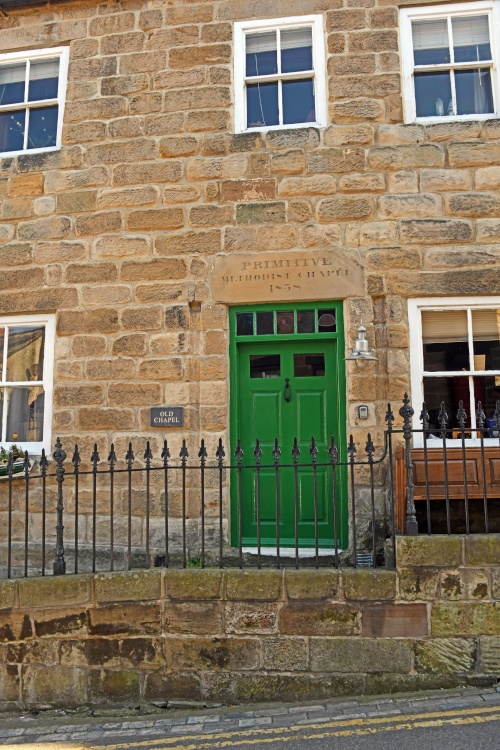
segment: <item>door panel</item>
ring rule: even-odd
[[[260,471],[253,468],[241,470],[242,544],[255,547],[257,536],[257,518],[260,504],[260,534],[262,546],[276,546],[277,535],[281,547],[295,545],[295,514],[297,508],[299,546],[310,547],[315,545],[314,510],[316,504],[319,545],[333,547],[333,497],[332,474],[330,466],[318,466],[316,470],[316,497],[314,493],[314,472],[311,465],[311,438],[314,437],[318,449],[317,463],[329,463],[328,445],[331,433],[339,434],[339,415],[337,371],[337,339],[322,339],[308,340],[296,335],[293,340],[278,341],[276,334],[270,342],[243,342],[237,345],[238,367],[238,434],[244,454],[244,464],[251,467],[255,465],[253,453],[257,437],[263,452]],[[280,464],[292,464],[291,449],[296,436],[300,450],[297,489],[295,497],[294,467],[279,468],[278,479],[279,527],[276,523],[276,481],[272,451],[276,437],[281,449]],[[337,499],[342,504],[344,496],[342,472],[338,471]],[[284,326],[287,321],[283,313],[278,313],[280,325]]]
[[[326,396],[325,392],[316,391],[315,393],[312,389],[296,392],[296,408],[294,416],[293,434],[298,438],[300,444],[310,444],[312,437],[324,445],[326,444]]]

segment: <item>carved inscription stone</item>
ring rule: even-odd
[[[355,295],[364,294],[364,276],[360,258],[357,251],[334,250],[257,253],[241,253],[229,255],[216,255],[212,271],[212,292],[215,301],[229,303],[245,303],[279,301],[298,301],[339,299]]]

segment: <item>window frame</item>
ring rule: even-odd
[[[48,456],[51,452],[51,439],[53,403],[56,318],[55,314],[35,314],[31,315],[24,315],[0,316],[0,328],[7,326],[19,326],[37,324],[45,324],[44,373],[41,383],[45,393],[44,406],[43,440],[34,442],[8,441],[1,441],[0,445],[7,449],[15,443],[25,451],[27,450],[30,456],[39,456],[44,448]],[[4,381],[3,362],[6,355],[7,339],[5,339],[0,372],[0,389],[7,387],[10,382],[18,384],[33,385],[33,382],[25,381]],[[3,416],[4,424],[6,424],[7,414],[6,411]]]
[[[69,61],[69,47],[58,47],[33,50],[27,50],[0,54],[0,66],[16,62],[20,63],[35,60],[59,58],[58,97],[34,102],[21,102],[5,105],[0,105],[0,114],[11,111],[30,110],[48,106],[58,106],[58,116],[56,138],[56,146],[0,152],[0,158],[57,151],[62,148],[62,133],[67,85]]]
[[[500,308],[500,296],[490,296],[476,297],[450,297],[446,298],[438,297],[408,299],[408,318],[411,392],[412,396],[412,405],[415,411],[413,418],[413,430],[422,430],[420,418],[421,409],[424,398],[424,374],[433,377],[446,376],[442,371],[428,373],[424,370],[422,328],[421,312],[425,310],[484,309]],[[414,447],[423,449],[424,445],[423,433],[415,432],[413,436]],[[461,447],[462,439],[446,438],[446,445],[450,447]],[[466,438],[464,442],[466,446],[480,446],[480,437]],[[499,446],[498,438],[492,438],[484,437],[484,446]],[[442,448],[442,441],[427,440],[427,448]],[[475,408],[470,415],[471,419],[471,431],[476,427]],[[478,371],[477,374],[495,375],[497,371],[489,370],[487,371]],[[470,403],[463,405],[467,413],[471,412]],[[467,372],[468,377],[472,371]]]
[[[236,133],[253,132],[261,132],[276,129],[282,130],[309,127],[327,127],[327,119],[326,61],[323,17],[320,13],[310,15],[286,17],[271,19],[236,22],[234,23],[234,129]],[[313,78],[316,120],[311,122],[252,127],[246,127],[246,77],[245,36],[248,31],[260,32],[298,28],[310,25],[312,30],[313,60]],[[294,80],[294,73],[265,76],[266,79],[285,80]],[[295,74],[299,79],[304,77],[300,71]]]
[[[499,118],[500,96],[498,71],[499,65],[500,30],[500,3],[496,0],[479,0],[475,2],[457,3],[447,5],[423,6],[400,9],[400,41],[402,72],[402,85],[404,120],[405,124],[415,123],[430,124],[463,121],[485,120]],[[488,15],[489,20],[490,42],[493,63],[480,66],[472,64],[472,67],[488,67],[491,72],[492,93],[494,109],[494,113],[418,117],[416,113],[416,103],[414,81],[414,74],[413,44],[411,22],[415,20],[436,20],[440,18],[473,16],[482,15]],[[436,69],[467,69],[471,67],[471,63],[451,63],[444,65],[435,65]]]

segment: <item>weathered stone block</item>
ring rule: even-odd
[[[278,613],[277,604],[264,602],[258,604],[247,602],[244,603],[236,602],[227,604],[225,610],[225,630],[227,634],[273,633],[277,631],[277,625]]]
[[[459,566],[462,562],[462,539],[458,537],[437,535],[430,537],[421,536],[413,537],[396,536],[396,558],[398,567],[421,566],[444,567]]]
[[[202,601],[176,602],[166,601],[164,613],[166,633],[183,635],[185,634],[205,636],[212,635],[221,635],[225,632],[223,622],[224,612],[222,602]]]
[[[283,595],[283,574],[281,571],[261,570],[227,570],[225,574],[225,595],[228,600],[237,600],[250,601],[254,600],[265,601],[273,601],[280,600]]]
[[[126,606],[119,605],[90,609],[88,629],[90,635],[108,636],[113,635],[156,634],[161,632],[161,614],[159,605],[130,604]]]
[[[238,224],[282,223],[286,222],[285,203],[272,202],[274,203],[266,203],[240,204],[236,206],[236,220]]]
[[[147,638],[126,638],[119,643],[120,656],[123,666],[139,669],[145,669],[158,668],[163,666],[165,662],[163,644],[163,639]]]
[[[327,671],[344,673],[389,672],[406,674],[410,672],[412,664],[412,653],[409,644],[403,640],[358,639],[354,638],[339,638],[331,639],[319,638],[310,640],[310,666],[312,671],[319,672]]]
[[[0,642],[17,641],[32,637],[33,633],[32,625],[30,617],[27,613],[15,611],[8,612],[4,611],[0,623]]]
[[[172,699],[201,700],[203,696],[199,675],[192,673],[185,674],[172,672],[168,675],[164,675],[159,672],[153,672],[146,675],[145,679],[144,696],[146,700],[153,701],[165,701]]]
[[[489,166],[493,163],[500,161],[500,145],[496,144],[480,142],[466,142],[460,142],[450,143],[448,147],[448,155],[450,166],[464,167]]]
[[[87,698],[86,687],[86,670],[72,667],[36,665],[29,665],[22,668],[22,699],[24,704],[32,705],[41,703],[63,707],[79,706],[85,703]]]
[[[451,636],[460,635],[496,635],[500,633],[500,611],[498,604],[488,603],[472,603],[458,602],[456,603],[440,603],[433,606],[431,614],[431,631],[433,636],[447,635]]]
[[[91,704],[102,704],[103,701],[121,703],[132,701],[138,701],[140,698],[140,677],[139,673],[128,670],[93,670],[88,672],[88,702]]]
[[[356,607],[342,604],[324,603],[289,603],[282,608],[279,615],[279,632],[283,635],[321,635],[325,636],[354,635],[359,633],[358,611]]]
[[[90,602],[91,594],[90,579],[86,576],[73,576],[69,577],[59,576],[47,578],[39,577],[20,580],[18,584],[19,598],[19,606],[27,608],[73,605],[77,607]]]
[[[110,602],[159,600],[161,596],[161,570],[155,571],[130,571],[96,575],[94,579],[94,590],[97,603]]]
[[[307,671],[308,667],[308,647],[307,640],[302,638],[266,638],[263,643],[264,650],[263,659],[263,668],[269,670],[293,672],[302,671]]]
[[[121,666],[120,655],[120,644],[118,640],[106,639],[98,639],[62,640],[59,645],[60,664],[64,666],[102,666],[117,667]]]
[[[38,610],[34,616],[34,628],[36,636],[41,637],[50,636],[73,635],[87,635],[87,612],[80,610],[67,607],[67,609],[60,608],[57,610]]]
[[[500,670],[500,637],[488,637],[486,636],[479,639],[479,649],[478,670],[482,673],[498,674]]]
[[[339,598],[340,575],[337,570],[304,570],[286,570],[285,575],[285,586],[286,596],[291,600],[307,601],[308,600],[320,601],[330,599],[335,600]]]
[[[239,638],[194,638],[190,639],[166,638],[165,648],[167,667],[178,670],[241,670],[256,669],[260,663],[260,643],[259,639]]]
[[[342,573],[342,584],[344,596],[347,600],[360,601],[365,601],[369,600],[373,601],[394,600],[396,593],[396,572],[391,570],[363,569],[344,569]]]
[[[474,639],[456,638],[440,638],[432,640],[417,642],[415,646],[415,666],[418,672],[429,672],[451,674],[472,672],[475,668],[477,656],[477,643]]]
[[[427,608],[426,604],[381,604],[379,605],[364,605],[362,612],[362,624],[361,635],[365,637],[377,638],[386,637],[415,637],[429,635]]]
[[[442,212],[441,200],[438,196],[430,194],[388,195],[382,196],[378,199],[379,217],[383,219],[387,219],[417,217],[425,218],[435,216],[441,216]]]
[[[440,598],[446,600],[452,600],[473,599],[477,600],[489,598],[489,574],[487,570],[472,569],[460,569],[455,571],[441,570],[440,575]]]
[[[365,219],[371,216],[373,211],[372,198],[353,198],[345,196],[338,196],[333,198],[325,199],[318,204],[317,211],[318,220],[326,222],[333,221],[340,221]]]
[[[418,144],[410,146],[394,146],[378,147],[370,149],[368,153],[368,163],[372,169],[394,169],[432,167],[443,167],[445,160],[445,153],[442,148],[434,144]]]
[[[223,575],[223,571],[213,570],[198,570],[194,569],[176,570],[170,569],[164,572],[165,582],[165,594],[168,599],[189,600],[194,600],[219,599],[221,596],[221,588]]]
[[[0,610],[6,609],[10,609],[14,607],[16,603],[16,594],[17,582],[14,580],[2,580],[0,583]]]
[[[297,128],[299,129],[276,130],[271,130],[267,132],[266,137],[267,146],[271,149],[275,150],[282,149],[309,148],[318,146],[320,141],[319,131],[314,128]]]
[[[0,694],[5,702],[18,703],[19,699],[20,680],[18,667],[15,665],[2,665],[0,667]]]
[[[435,599],[437,595],[439,576],[439,570],[431,568],[411,568],[398,568],[398,579],[399,595],[401,599],[409,601],[422,600],[427,601],[431,601]]]
[[[494,534],[485,536],[479,535],[470,536],[465,538],[465,560],[468,565],[498,566],[500,558],[500,535]]]

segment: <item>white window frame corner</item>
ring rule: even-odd
[[[468,2],[434,5],[428,5],[400,8],[399,36],[400,40],[403,110],[403,124],[434,124],[452,122],[483,121],[500,117],[500,80],[499,76],[500,60],[500,0],[478,0],[474,2]],[[442,117],[416,117],[416,103],[413,76],[413,46],[411,24],[412,20],[431,20],[443,16],[454,15],[463,16],[480,14],[484,12],[490,16],[490,42],[492,53],[491,79],[494,113],[463,115],[457,115]]]
[[[43,323],[45,327],[44,370],[43,385],[45,398],[44,405],[43,440],[35,442],[3,441],[0,445],[8,450],[13,444],[17,444],[22,450],[27,451],[30,457],[39,457],[44,449],[48,457],[52,451],[52,429],[55,357],[56,325],[56,313],[49,314],[38,314],[8,315],[0,316],[0,327],[7,325],[11,326]],[[0,387],[4,387],[2,381]]]
[[[271,130],[279,130],[303,128],[324,128],[328,125],[326,62],[326,57],[324,21],[322,13],[308,15],[284,17],[258,20],[238,21],[234,23],[233,81],[234,89],[234,132],[238,134],[250,132],[265,132]],[[309,123],[297,123],[247,128],[246,123],[245,66],[245,34],[248,30],[263,31],[272,31],[278,27],[285,28],[299,27],[304,25],[311,26],[313,41],[313,60],[316,121]]]
[[[420,412],[424,399],[423,381],[424,377],[421,311],[427,309],[453,309],[470,307],[481,308],[500,308],[500,296],[478,296],[428,297],[408,299],[408,319],[409,339],[411,400],[414,411],[413,420],[413,430],[421,430]],[[414,448],[424,448],[423,433],[415,432],[413,436]],[[451,447],[463,445],[461,439],[447,438],[447,445]],[[498,445],[498,439],[484,437],[484,445]],[[466,445],[476,445],[480,442],[475,438],[467,438],[465,441]],[[436,445],[430,445],[428,440],[427,445],[429,449],[442,447],[442,443],[436,441]]]
[[[0,65],[37,59],[59,57],[59,71],[57,101],[58,111],[58,118],[56,134],[56,145],[33,149],[27,149],[5,152],[0,152],[0,158],[35,154],[59,151],[62,147],[62,135],[67,88],[69,64],[69,56],[70,50],[69,46],[56,47],[31,50],[26,50],[4,53],[0,53]],[[25,101],[15,105],[19,109],[29,109]],[[9,111],[0,108],[0,112]]]

